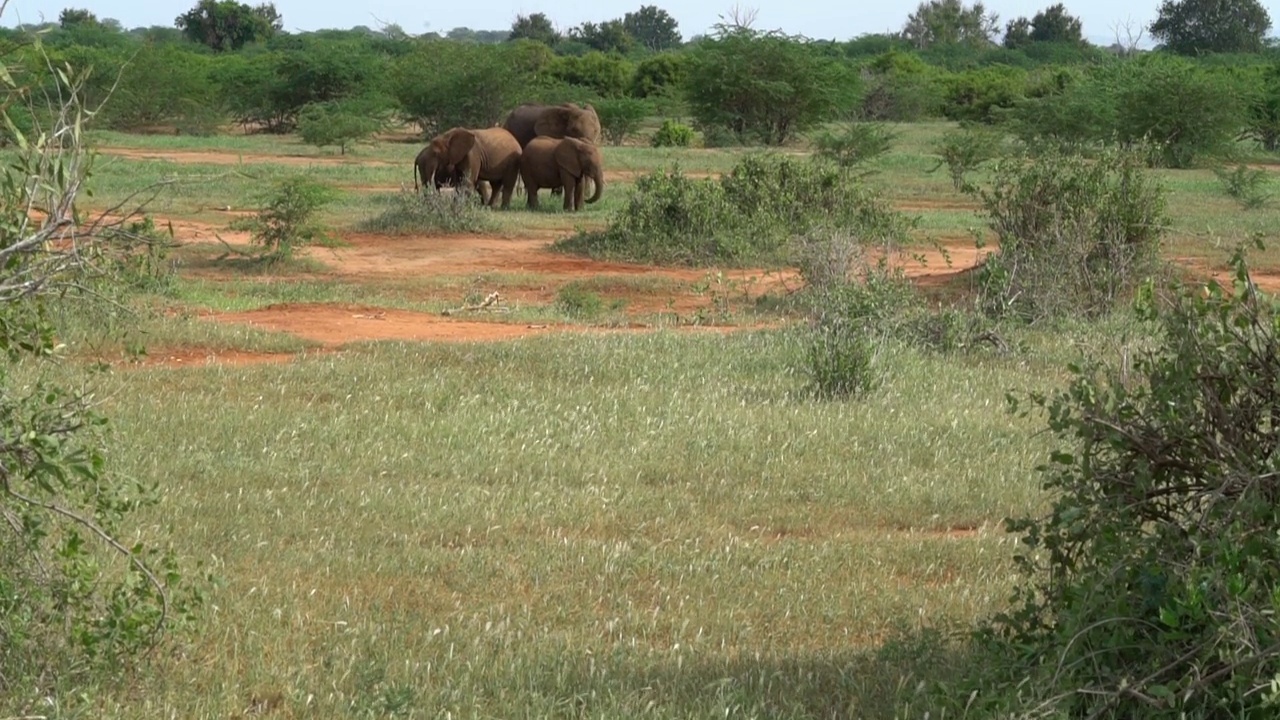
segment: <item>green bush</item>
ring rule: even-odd
[[[598,100],[593,106],[600,121],[602,132],[606,141],[614,145],[621,145],[628,136],[634,134],[649,113],[649,107],[644,101],[628,98]]]
[[[362,221],[356,226],[363,232],[396,235],[477,233],[492,230],[493,223],[489,213],[476,201],[473,190],[463,188],[461,191],[420,193],[411,191],[404,191],[394,194],[377,195],[372,198],[373,204],[385,206],[379,213]]]
[[[1107,151],[1095,162],[1073,155],[1050,151],[1038,157],[1009,157],[998,161],[990,187],[979,191],[991,229],[995,232],[1000,247],[985,261],[980,276],[980,294],[985,308],[995,315],[1013,315],[1029,321],[1052,316],[1098,316],[1113,310],[1117,302],[1155,271],[1160,240],[1167,224],[1164,192],[1141,167],[1143,159],[1139,151]]]
[[[680,87],[687,75],[688,55],[675,52],[664,52],[644,58],[636,65],[630,88],[630,95],[639,98],[646,98],[670,92]]]
[[[252,242],[265,248],[260,259],[272,262],[290,258],[295,247],[329,239],[324,227],[315,217],[319,209],[333,198],[333,190],[302,175],[294,175],[279,181],[261,196],[262,207],[247,223]]]
[[[879,379],[876,361],[878,346],[866,330],[855,325],[834,323],[815,326],[806,339],[804,365],[810,392],[820,399],[843,399],[865,395],[874,389]]]
[[[1271,195],[1269,188],[1271,178],[1269,172],[1260,168],[1252,168],[1244,164],[1239,164],[1231,170],[1216,167],[1214,171],[1227,195],[1237,200],[1244,209],[1249,210],[1263,207],[1269,202]]]
[[[556,244],[557,249],[597,256],[649,262],[696,265],[710,264],[781,263],[787,259],[787,244],[792,237],[819,226],[844,226],[865,231],[859,238],[868,243],[884,242],[907,228],[907,221],[853,175],[830,163],[819,160],[804,160],[759,152],[742,158],[732,171],[717,180],[691,180],[677,170],[672,173],[656,173],[638,179],[635,193],[603,231],[585,231]]]
[[[943,101],[942,73],[925,63],[916,54],[897,51],[890,51],[872,59],[863,67],[862,78],[866,89],[861,102],[861,115],[865,120],[910,122],[938,116],[941,112]]]
[[[549,76],[570,85],[574,85],[587,89],[602,98],[620,98],[625,95],[632,80],[634,72],[632,65],[621,56],[596,51],[592,51],[580,56],[561,56],[552,61],[546,70]]]
[[[1027,77],[1024,71],[1006,67],[967,71],[950,76],[945,81],[944,100],[942,110],[944,116],[952,120],[992,123],[999,119],[1001,110],[1014,107],[1026,93]]]
[[[662,126],[656,131],[651,140],[651,146],[656,147],[687,147],[691,144],[693,137],[693,130],[687,126],[668,119],[663,121]]]
[[[945,165],[956,190],[971,190],[966,178],[967,174],[976,170],[990,161],[1000,156],[1003,148],[1003,136],[999,133],[979,126],[946,131],[935,145],[935,149],[940,159],[938,164],[929,171],[933,173]]]
[[[937,689],[938,715],[979,717],[1264,718],[1275,715],[1280,665],[1280,494],[1275,460],[1277,389],[1280,385],[1280,317],[1275,300],[1256,291],[1242,255],[1236,254],[1234,289],[1216,284],[1172,290],[1172,298],[1144,294],[1139,313],[1152,329],[1150,347],[1123,363],[1086,362],[1073,367],[1067,388],[1048,395],[1031,394],[1027,410],[1043,414],[1056,442],[1038,471],[1051,506],[1046,513],[1007,521],[1008,530],[1020,536],[1019,581],[1009,609],[979,626],[969,682]]]
[[[1251,99],[1246,127],[1246,136],[1256,140],[1265,151],[1274,152],[1280,149],[1280,61],[1276,61],[1260,73],[1256,81],[1257,90]]]
[[[364,99],[343,100],[315,103],[305,106],[299,114],[297,122],[297,133],[304,142],[319,147],[338,146],[342,155],[353,144],[370,139],[376,133],[388,126],[388,110],[378,107],[378,103]]]
[[[898,134],[879,123],[853,123],[846,126],[840,131],[826,131],[818,135],[814,140],[817,155],[830,160],[841,167],[851,168],[864,163],[889,151]]]
[[[605,306],[603,298],[596,293],[583,287],[579,282],[573,282],[561,287],[557,292],[555,306],[557,310],[572,318],[588,320],[598,317],[604,310]]]

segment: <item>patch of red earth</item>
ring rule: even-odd
[[[1230,288],[1233,281],[1233,271],[1226,267],[1212,265],[1207,259],[1199,257],[1175,257],[1170,261],[1190,269],[1193,275],[1206,281],[1212,278],[1225,287]],[[1280,293],[1280,270],[1251,267],[1249,271],[1251,279],[1255,286],[1267,293]]]

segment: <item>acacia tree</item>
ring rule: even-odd
[[[728,130],[740,140],[755,140],[771,145],[783,144],[797,133],[851,109],[857,101],[858,78],[847,66],[798,39],[775,32],[764,33],[744,27],[730,28],[722,25],[715,38],[701,41],[690,58],[685,88],[692,115],[703,127]]]
[[[636,40],[628,32],[621,20],[614,19],[601,23],[584,22],[581,26],[570,30],[569,35],[571,39],[581,42],[591,48],[603,52],[617,52],[625,54],[634,47]]]
[[[544,13],[534,13],[527,16],[519,14],[513,23],[507,39],[512,41],[522,39],[527,39],[542,43],[552,48],[561,41],[561,36],[555,29],[550,20]],[[450,37],[454,37],[451,32]]]
[[[981,1],[966,9],[961,0],[928,0],[919,4],[915,13],[910,15],[902,31],[902,36],[918,49],[924,49],[934,45],[961,44],[984,46],[992,43],[992,38],[998,31],[998,16],[994,13],[988,13]]]
[[[677,21],[664,10],[652,5],[646,5],[633,12],[626,13],[622,20],[622,27],[636,42],[652,51],[661,51],[679,46],[681,42]]]
[[[281,30],[282,20],[273,3],[265,3],[254,7],[231,0],[201,0],[195,7],[175,19],[175,26],[191,41],[206,45],[216,51],[237,50],[249,43],[266,40]]]
[[[1185,55],[1195,55],[1206,53],[1258,52],[1264,48],[1264,38],[1271,24],[1268,12],[1257,0],[1164,0],[1159,10],[1157,19],[1150,25],[1150,33],[1170,51]]]

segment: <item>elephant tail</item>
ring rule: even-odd
[[[413,171],[414,179],[414,186],[415,194],[420,188],[419,182],[420,170],[419,166],[415,162]],[[425,179],[423,179],[424,185],[425,183]]]

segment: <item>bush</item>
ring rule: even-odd
[[[361,99],[344,100],[310,104],[304,107],[298,117],[297,130],[300,137],[304,142],[321,148],[332,145],[338,146],[342,155],[352,144],[370,139],[373,135],[387,126],[389,120],[385,111],[369,101]]]
[[[649,262],[697,265],[707,264],[778,263],[785,261],[789,238],[819,226],[855,227],[865,234],[858,235],[863,242],[887,242],[908,227],[906,219],[892,210],[882,198],[835,165],[821,160],[801,160],[773,154],[755,154],[743,157],[730,173],[717,180],[692,180],[679,173],[657,173],[640,178],[629,203],[612,218],[606,230],[584,232],[556,244],[557,249],[597,256]]]
[[[914,53],[891,51],[873,58],[863,69],[861,76],[866,90],[861,101],[861,115],[865,120],[911,122],[939,115],[943,104],[943,90],[940,79],[943,74],[925,63]]]
[[[627,136],[634,134],[648,114],[649,108],[645,102],[631,98],[599,100],[593,105],[599,118],[603,135],[610,144],[621,145]]]
[[[395,194],[375,196],[374,202],[386,206],[381,212],[360,222],[357,226],[361,231],[395,235],[405,235],[429,233],[451,234],[483,232],[492,229],[492,218],[475,199],[474,191],[467,188],[452,192],[427,192],[423,194],[412,191],[404,191]]]
[[[264,253],[258,258],[270,262],[290,258],[295,247],[329,239],[324,228],[315,218],[316,212],[334,197],[331,189],[304,176],[296,175],[277,182],[271,190],[261,196],[262,208],[247,223],[253,243],[264,247]]]
[[[1267,204],[1271,195],[1268,189],[1270,174],[1265,170],[1258,168],[1251,168],[1243,163],[1230,170],[1215,167],[1214,172],[1222,185],[1225,193],[1239,201],[1240,205],[1246,210],[1259,208]]]
[[[564,83],[585,88],[602,98],[620,98],[625,95],[632,80],[634,69],[628,61],[616,54],[608,54],[597,51],[592,51],[580,56],[561,56],[552,61],[547,69],[547,75]]]
[[[555,305],[556,309],[570,317],[578,319],[591,319],[597,317],[603,312],[605,305],[604,301],[598,294],[583,287],[579,283],[575,282],[561,287],[557,294]]]
[[[897,135],[882,124],[874,123],[855,123],[845,126],[841,132],[826,131],[816,137],[814,141],[817,155],[828,159],[840,166],[847,168],[854,167],[889,151]]]
[[[1248,118],[1246,126],[1246,136],[1256,140],[1265,151],[1274,152],[1280,149],[1280,60],[1261,71],[1257,84],[1257,91],[1250,102]]]
[[[693,130],[687,126],[670,120],[664,120],[662,125],[652,138],[650,143],[654,147],[687,147],[691,144],[693,137]]]
[[[936,151],[940,158],[939,163],[929,171],[933,173],[945,165],[956,190],[972,190],[966,179],[966,175],[999,156],[1002,151],[1003,138],[996,132],[976,127],[947,131],[936,144]]]
[[[808,377],[808,386],[811,393],[820,399],[842,399],[864,395],[874,388],[878,380],[876,366],[877,346],[866,331],[850,323],[817,324],[806,339],[804,368]]]
[[[944,116],[951,120],[993,123],[999,118],[1001,110],[1012,108],[1026,94],[1026,72],[1005,67],[968,71],[954,75],[946,79],[942,111]]]
[[[980,294],[986,310],[997,315],[1011,314],[1027,320],[1066,315],[1098,316],[1112,310],[1118,300],[1154,271],[1161,237],[1166,226],[1164,193],[1140,166],[1143,160],[1139,152],[1109,151],[1094,163],[1077,156],[1052,151],[1033,159],[1018,156],[998,162],[990,188],[978,191],[1000,247],[985,261],[980,277]]]
[[[1068,388],[1050,395],[1030,395],[1029,409],[1044,413],[1057,444],[1038,471],[1053,505],[1045,514],[1006,521],[1008,531],[1020,534],[1024,552],[1017,557],[1020,578],[1010,609],[980,626],[971,685],[941,687],[937,702],[957,710],[968,699],[970,717],[1263,718],[1274,715],[1280,669],[1280,506],[1275,454],[1280,381],[1280,318],[1275,301],[1252,286],[1242,254],[1234,258],[1235,286],[1230,291],[1215,283],[1174,291],[1170,301],[1146,293],[1138,309],[1153,331],[1152,347],[1118,368],[1093,361],[1074,367]]]
[[[680,87],[687,75],[687,55],[682,53],[665,52],[644,58],[636,65],[630,88],[630,95],[639,98],[646,98],[670,92]]]

